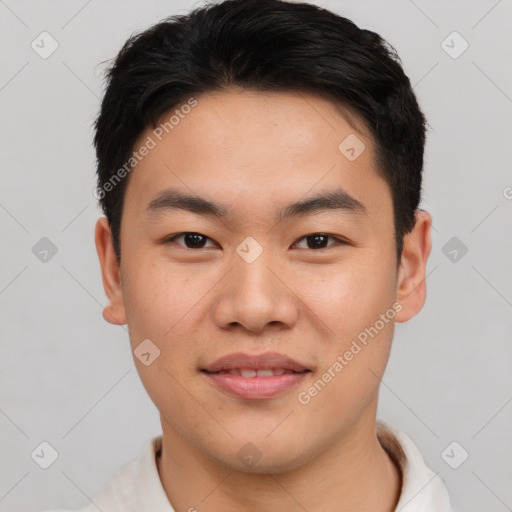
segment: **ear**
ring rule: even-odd
[[[126,314],[122,291],[120,275],[120,270],[113,246],[111,230],[107,218],[102,217],[96,222],[95,235],[95,242],[101,268],[104,289],[109,300],[109,305],[104,308],[103,313],[103,317],[107,322],[118,325],[126,324]]]
[[[404,244],[398,273],[397,288],[397,301],[402,305],[402,309],[395,316],[397,322],[403,322],[407,321],[418,313],[422,308],[425,302],[426,296],[426,265],[431,249],[431,230],[432,219],[429,213],[423,210],[418,210],[415,215],[415,225],[412,231],[404,237]]]

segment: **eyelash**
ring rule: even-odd
[[[300,241],[309,237],[320,236],[327,237],[332,239],[336,241],[336,243],[317,249],[312,249],[306,248],[307,250],[318,251],[324,250],[337,245],[347,245],[348,242],[338,237],[325,233],[314,233],[303,236],[297,240]],[[208,237],[200,233],[196,232],[183,232],[172,236],[164,240],[163,244],[169,244],[184,235],[190,234],[199,235],[209,240],[213,240]],[[197,250],[204,249],[204,247],[198,248],[190,248],[181,244],[177,244],[182,246],[184,249]],[[293,246],[294,245],[298,242],[294,242]]]

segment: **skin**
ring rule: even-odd
[[[163,450],[157,465],[164,489],[176,511],[239,511],[393,511],[399,497],[400,473],[376,438],[376,415],[379,384],[389,357],[395,322],[406,322],[420,311],[426,298],[425,269],[431,247],[430,230],[432,219],[426,211],[418,211],[414,230],[406,236],[400,265],[396,261],[391,191],[374,167],[374,143],[362,124],[353,117],[350,123],[330,101],[311,94],[265,92],[232,89],[197,96],[198,104],[133,170],[126,189],[121,228],[121,265],[115,258],[108,221],[100,217],[94,234],[108,303],[103,314],[108,323],[128,324],[132,351],[148,337],[162,351],[149,367],[134,358],[142,383],[161,414]],[[311,369],[297,387],[269,400],[242,400],[219,391],[199,369],[232,352],[255,354],[279,351]],[[275,222],[275,210],[291,202],[341,187],[366,207],[366,216],[336,209]],[[152,217],[144,212],[154,196],[169,186],[220,203],[233,212],[225,221],[181,210],[163,211]],[[297,401],[298,394],[312,386],[364,329],[372,325],[398,300],[402,309],[306,406]],[[355,134],[367,147],[359,157],[350,162],[337,148],[349,134]],[[262,255],[249,264],[235,252],[238,245],[250,235],[263,247]],[[164,238],[184,232],[200,233],[206,236],[204,248],[187,248],[184,237],[164,244]],[[262,458],[250,468],[238,458],[237,453],[249,441],[257,448]],[[330,238],[326,248],[314,249],[305,238],[317,232],[346,240],[343,245]],[[153,132],[149,129],[139,137],[137,147]]]

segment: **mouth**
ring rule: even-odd
[[[222,370],[214,372],[203,370],[207,373],[214,374],[227,374],[240,376],[244,378],[257,378],[279,376],[286,374],[292,374],[303,373],[311,370],[298,371],[290,370],[283,368],[238,368],[234,368],[227,370]]]
[[[312,370],[286,356],[276,353],[253,355],[240,353],[225,356],[204,368],[200,370],[217,389],[231,396],[248,400],[261,400],[275,397],[296,386]]]

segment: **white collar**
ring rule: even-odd
[[[93,501],[103,512],[174,512],[165,493],[160,479],[156,462],[156,454],[161,450],[162,436],[158,435],[147,441],[138,459],[126,464],[116,472]],[[377,421],[377,434],[381,444],[401,470],[402,476],[402,485],[401,494],[395,512],[453,512],[445,485],[441,478],[427,467],[418,449],[410,438],[399,430],[381,421]],[[92,504],[82,512],[97,511],[96,507]]]
[[[410,438],[402,431],[382,421],[377,421],[377,433],[379,441],[395,463],[400,467],[402,478],[402,487],[399,501],[394,512],[453,512],[447,489],[442,479],[427,466],[419,450]]]

